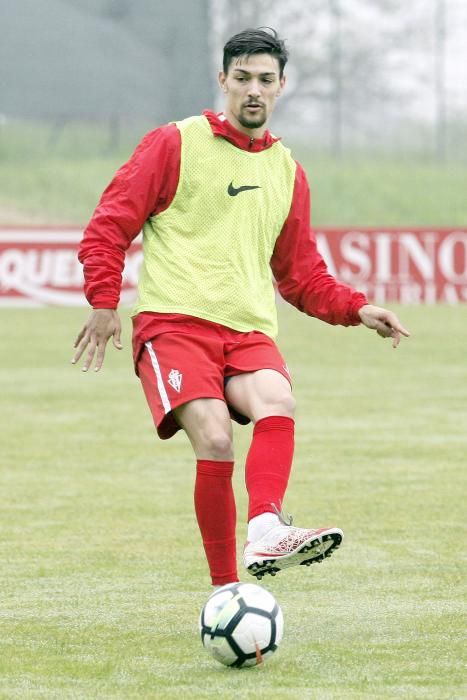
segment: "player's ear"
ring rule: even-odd
[[[279,96],[281,93],[286,83],[286,77],[284,74],[280,79],[279,83],[280,83],[279,89],[278,90],[276,94],[276,96]]]
[[[226,76],[224,72],[222,71],[220,71],[218,75],[218,81],[221,88],[224,92],[227,92],[226,80]]]

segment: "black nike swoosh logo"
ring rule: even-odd
[[[228,194],[231,196],[235,196],[239,193],[243,191],[251,190],[256,189],[261,187],[259,186],[252,186],[246,185],[236,188],[233,186],[233,182],[231,182],[228,187]]]

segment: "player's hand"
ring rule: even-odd
[[[410,333],[403,327],[396,315],[392,312],[383,308],[371,305],[365,305],[360,308],[358,313],[363,324],[368,328],[376,330],[379,335],[384,338],[388,337],[392,337],[393,341],[393,348],[396,348],[399,344],[401,336],[409,337]]]
[[[112,309],[95,309],[75,340],[74,345],[76,352],[71,361],[73,364],[77,363],[87,348],[89,348],[81,371],[86,372],[92,364],[95,356],[97,352],[94,371],[99,371],[103,363],[108,340],[112,337],[114,347],[119,350],[123,348],[120,340],[121,334],[121,324],[119,316],[116,310]]]

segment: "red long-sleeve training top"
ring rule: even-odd
[[[181,138],[176,124],[169,124],[153,130],[144,137],[132,156],[118,171],[104,192],[84,233],[78,255],[84,266],[85,288],[86,297],[93,308],[117,308],[119,300],[125,253],[148,217],[156,215],[169,207],[177,190],[180,168]],[[317,250],[315,238],[310,227],[310,191],[305,173],[301,165],[297,163],[293,197],[289,213],[276,243],[270,264],[281,295],[297,309],[331,324],[356,325],[361,322],[357,312],[367,301],[363,294],[338,281],[328,272],[325,262]],[[204,111],[215,137],[227,139],[239,148],[255,152],[269,148],[277,139],[267,130],[261,139],[252,139],[237,130],[224,118],[209,111]],[[141,313],[134,320],[135,332],[138,336],[138,326],[147,326],[147,314]]]

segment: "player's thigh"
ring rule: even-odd
[[[238,412],[246,416],[255,422],[262,418],[274,415],[293,417],[295,408],[295,402],[289,381],[278,371],[270,369],[262,369],[257,371],[236,375],[229,378],[225,388],[225,396],[228,404]]]
[[[212,459],[229,460],[233,459],[232,434],[232,428],[230,416],[226,403],[222,400],[211,398],[199,398],[179,406],[173,411],[177,422],[185,431],[190,441],[198,459]]]

